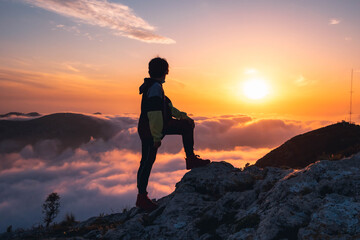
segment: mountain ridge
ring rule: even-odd
[[[0,118],[4,118],[14,116],[20,117],[18,116],[31,117],[37,117],[42,116],[37,112],[24,113],[20,112],[9,112],[5,114],[0,114]]]
[[[73,113],[55,113],[24,121],[8,120],[0,120],[0,143],[3,142],[2,147],[0,147],[0,153],[6,153],[17,152],[27,145],[34,145],[39,141],[55,139],[60,142],[59,147],[60,152],[68,147],[73,148],[78,148],[81,144],[89,142],[93,138],[102,138],[106,140],[111,138],[115,132],[113,130],[113,126],[105,120],[81,114]]]
[[[330,159],[334,160],[343,158],[344,157],[348,157],[360,151],[360,126],[346,122],[341,122],[307,132],[296,136],[287,141],[258,160],[255,165],[262,168],[267,166],[278,167],[303,168],[310,164],[322,159]]]

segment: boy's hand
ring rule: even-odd
[[[159,142],[154,142],[154,148],[159,148],[161,145],[161,141],[157,141]]]

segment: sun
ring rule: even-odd
[[[267,83],[262,79],[257,78],[253,78],[244,82],[242,88],[244,95],[248,98],[253,100],[257,100],[265,98],[269,93],[269,88]]]

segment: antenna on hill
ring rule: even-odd
[[[353,70],[352,68],[351,75],[351,82],[350,97],[350,105],[349,118],[349,122],[351,125],[352,121],[351,123],[352,109],[352,102],[353,86]]]

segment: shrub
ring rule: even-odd
[[[53,192],[54,193],[49,194],[43,205],[43,212],[45,215],[44,219],[44,223],[46,223],[46,227],[48,227],[53,220],[55,219],[59,212],[60,204],[60,197],[57,193]]]
[[[76,224],[75,216],[71,213],[67,213],[65,216],[65,217],[61,224],[63,226],[72,226],[75,222]]]

